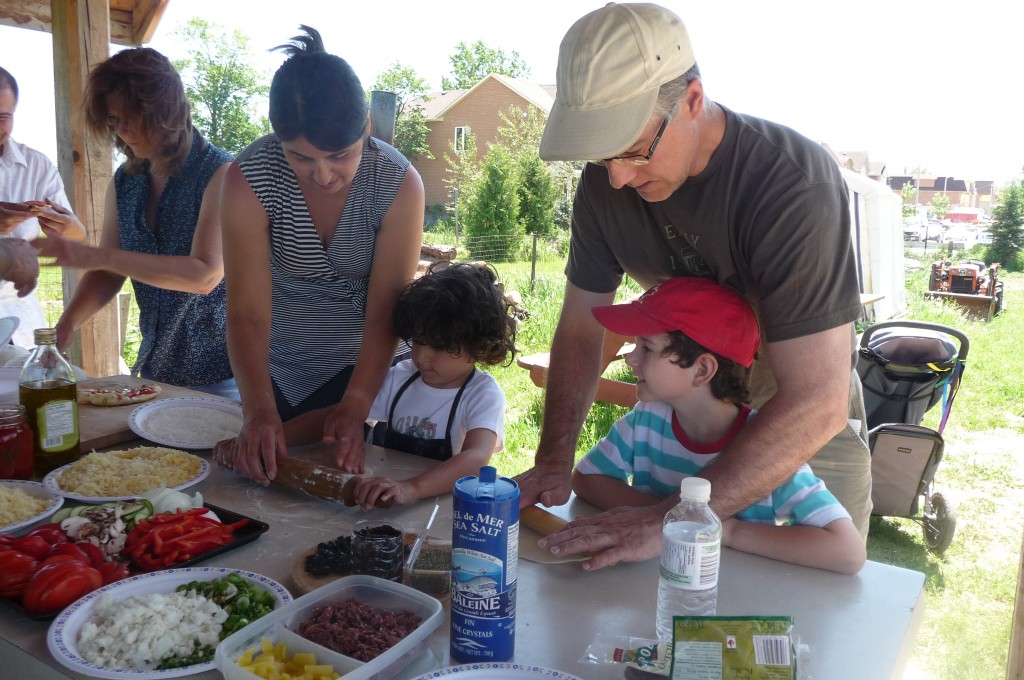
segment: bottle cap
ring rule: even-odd
[[[36,344],[47,343],[52,343],[56,342],[56,330],[53,328],[39,328],[34,330],[34,339]]]
[[[680,487],[680,495],[681,499],[685,499],[706,502],[710,500],[711,494],[711,484],[709,480],[699,477],[689,477],[682,479]]]

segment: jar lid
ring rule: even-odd
[[[20,404],[0,404],[0,424],[9,424],[13,422],[17,422],[24,418],[26,410],[24,406]]]

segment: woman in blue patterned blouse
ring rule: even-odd
[[[237,397],[226,346],[226,288],[224,283],[219,205],[220,187],[232,157],[207,141],[192,125],[189,104],[179,74],[165,56],[150,48],[125,49],[99,65],[90,75],[85,96],[86,120],[92,134],[109,139],[125,157],[107,191],[99,248],[55,239],[41,244],[41,255],[55,257],[55,264],[87,270],[56,326],[60,350],[69,346],[73,333],[121,291],[125,278],[131,279],[140,312],[141,343],[133,374],[224,396]]]

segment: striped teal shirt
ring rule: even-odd
[[[709,443],[694,442],[683,431],[671,407],[665,402],[640,402],[629,413],[614,424],[610,432],[581,459],[576,467],[581,474],[604,474],[629,483],[642,492],[664,498],[678,491],[681,480],[686,477],[695,476],[715,459],[747,421],[756,415],[756,411],[746,408],[741,409],[735,424],[721,440]],[[739,513],[737,518],[756,522],[824,527],[836,519],[849,518],[849,514],[807,465],[803,464],[794,475],[763,499]]]

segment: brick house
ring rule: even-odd
[[[513,105],[524,111],[529,107],[536,108],[546,116],[550,112],[554,97],[555,86],[541,86],[522,80],[491,73],[470,89],[434,92],[410,104],[422,108],[429,130],[427,141],[433,159],[418,158],[412,163],[422,177],[428,214],[438,214],[441,206],[452,201],[445,183],[448,167],[444,157],[446,153],[451,154],[452,144],[459,150],[470,130],[475,137],[477,152],[481,159],[487,152],[489,143],[494,142],[502,123],[499,113],[507,111]]]
[[[936,177],[920,177],[901,175],[888,177],[888,184],[893,191],[899,193],[905,183],[917,186],[918,192],[918,205],[928,206],[936,195],[946,194],[950,202],[951,210],[960,207],[978,209],[990,215],[993,204],[994,181],[988,180],[967,180],[944,176]]]

